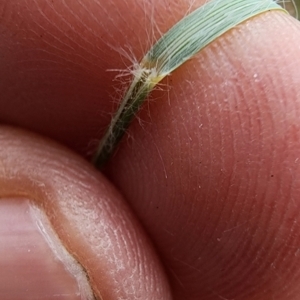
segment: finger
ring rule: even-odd
[[[300,37],[299,22],[279,12],[271,12],[263,14],[244,23],[215,41],[169,78],[170,90],[164,93],[159,92],[152,98],[160,98],[150,103],[139,116],[141,125],[137,120],[129,130],[129,138],[123,142],[107,169],[109,176],[125,195],[150,233],[168,268],[177,299],[298,299],[300,286],[299,259],[298,251],[300,243],[299,196],[300,183],[299,172],[299,149],[300,145],[299,116],[299,83],[300,55],[297,41]]]
[[[134,0],[120,1],[104,1],[98,0],[74,1],[6,0],[0,3],[1,23],[0,42],[1,46],[0,90],[1,94],[0,111],[1,122],[22,126],[54,138],[65,143],[85,155],[96,146],[97,142],[107,126],[121,94],[122,85],[113,79],[121,73],[129,73],[133,60],[139,60],[158,37],[184,15],[191,6],[185,1],[174,4],[170,8],[168,1],[138,1]],[[201,5],[205,0],[197,0],[193,6]],[[123,83],[130,78],[122,77],[120,79]]]
[[[92,299],[83,294],[90,284],[96,299],[170,299],[168,284],[159,261],[143,230],[121,197],[107,181],[83,160],[65,149],[42,138],[19,130],[2,127],[0,131],[0,225],[1,242],[0,251],[0,294],[2,299],[54,299],[58,297],[70,299]],[[84,268],[81,272],[78,265],[76,261]]]

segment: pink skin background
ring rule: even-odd
[[[99,199],[116,199],[116,208],[130,219],[130,225],[142,238],[140,249],[147,246],[150,238],[160,263],[154,257],[156,271],[163,287],[162,299],[168,299],[167,276],[174,299],[196,300],[201,299],[299,299],[300,287],[300,239],[299,188],[300,139],[299,122],[300,51],[299,47],[300,27],[297,21],[281,12],[272,10],[245,22],[216,40],[164,81],[133,123],[115,155],[105,169],[106,179],[80,158],[53,144],[48,140],[6,127],[1,130],[1,157],[19,157],[23,162],[21,178],[5,178],[5,172],[1,176],[1,197],[8,195],[15,181],[24,188],[17,189],[16,194],[26,191],[27,197],[37,197],[58,231],[62,223],[71,227],[74,220],[69,216],[63,200],[51,202],[30,185],[31,171],[38,161],[28,160],[30,149],[36,146],[39,158],[59,160],[64,167],[64,157],[71,156],[76,170],[84,169],[91,193],[99,195]],[[140,59],[153,41],[180,19],[189,10],[202,5],[205,1],[180,1],[155,0],[151,1],[128,0],[116,1],[89,0],[83,1],[5,0],[0,3],[0,66],[0,119],[3,124],[16,125],[54,139],[88,158],[109,122],[112,113],[116,108],[120,85],[111,69],[126,69],[131,63],[129,59]],[[82,256],[78,256],[84,266],[88,260],[88,253],[95,251],[93,243],[60,233],[61,240],[74,252],[86,249]],[[10,171],[17,167],[17,159],[7,159],[5,168]],[[55,189],[46,167],[40,176]],[[104,286],[94,280],[95,290],[109,290],[110,285]],[[86,266],[92,274],[102,264]],[[148,255],[147,266],[155,255],[151,249]],[[21,138],[23,146],[9,146]],[[75,172],[67,172],[67,180],[72,180]],[[109,264],[102,268],[108,277]],[[75,192],[81,194],[81,186],[77,186]],[[101,260],[109,260],[109,254]]]

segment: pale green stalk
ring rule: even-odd
[[[132,120],[145,100],[156,84],[185,62],[218,37],[242,22],[258,14],[271,10],[282,10],[284,9],[272,0],[212,0],[197,9],[193,12],[182,19],[160,38],[144,57],[138,67],[134,72],[133,81],[125,94],[115,115],[112,119],[108,129],[101,141],[93,160],[95,165],[100,168],[105,164],[113,152],[126,131]]]

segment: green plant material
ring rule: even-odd
[[[295,11],[295,16],[299,21],[300,19],[300,0],[295,0],[293,1],[295,6],[294,5]]]
[[[300,14],[299,16],[300,10],[300,0],[283,0],[278,2],[284,9],[288,11],[289,14],[299,20],[300,18]]]
[[[200,7],[193,12],[182,19],[163,35],[149,51],[142,60],[139,65],[135,66],[132,83],[125,94],[115,115],[112,119],[108,129],[101,141],[94,157],[93,162],[98,168],[102,168],[110,157],[143,103],[156,84],[185,62],[190,59],[203,48],[223,34],[236,26],[242,22],[258,14],[271,10],[285,10],[273,0],[212,0]]]

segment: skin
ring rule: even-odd
[[[94,179],[109,190],[109,199],[117,199],[119,212],[129,216],[131,226],[145,239],[145,249],[150,238],[157,255],[149,254],[159,258],[156,268],[164,286],[167,277],[174,299],[194,300],[199,299],[299,299],[300,285],[300,224],[298,195],[300,190],[299,163],[300,136],[299,125],[300,105],[298,88],[300,84],[300,50],[296,42],[300,37],[300,23],[281,12],[268,12],[247,21],[218,39],[166,79],[160,90],[156,91],[130,128],[127,139],[123,140],[117,152],[104,171],[108,180],[98,174],[79,157],[53,144],[48,140],[7,127],[1,129],[2,142],[1,157],[12,156],[11,144],[25,136],[23,146],[14,147],[14,155],[23,159],[25,165],[21,181],[30,196],[34,193],[26,183],[34,163],[23,158],[38,145],[39,157],[71,157],[89,174],[92,192],[101,196],[103,191],[99,191]],[[187,0],[177,4],[156,0],[148,7],[140,1],[77,1],[55,2],[13,0],[0,5],[1,25],[0,116],[1,122],[31,130],[59,141],[83,156],[89,157],[97,140],[103,133],[115,108],[111,95],[116,95],[113,79],[116,74],[106,69],[121,69],[131,64],[118,51],[128,44],[139,59],[154,39],[149,29],[153,23],[163,32],[183,16],[190,6]],[[93,243],[84,243],[75,236],[69,240],[61,233],[60,238],[73,251],[88,247],[87,251],[95,251]],[[47,215],[56,215],[57,229],[69,216],[59,214],[60,200],[56,211],[45,198],[40,197]],[[12,180],[3,173],[0,198],[6,195]],[[7,159],[6,169],[16,169],[16,159]],[[87,266],[90,273],[101,267],[101,263]],[[144,14],[151,6],[154,13],[149,17]],[[100,283],[93,282],[95,290],[103,288]],[[46,166],[41,179],[46,178],[49,171]],[[202,5],[205,1],[195,1],[194,6]],[[159,30],[154,29],[153,36],[160,36]],[[163,297],[168,298],[168,286]],[[71,171],[68,175],[71,182],[73,176]],[[104,288],[109,293],[110,285]],[[103,260],[109,261],[109,254]]]

